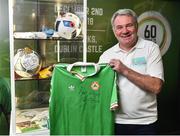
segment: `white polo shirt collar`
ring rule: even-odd
[[[138,49],[144,48],[145,45],[144,44],[140,44],[138,43],[142,42],[142,38],[140,37],[138,37],[138,40],[136,44],[129,52],[133,51],[135,48],[140,48]],[[117,43],[114,48],[114,52],[118,53],[118,52],[122,51],[120,52],[124,52],[128,53],[119,47],[119,43]]]

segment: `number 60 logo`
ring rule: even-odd
[[[167,51],[170,45],[171,41],[171,31],[170,26],[168,22],[159,12],[153,11],[148,11],[146,12],[145,12],[138,17],[139,28],[138,31],[138,35],[144,38],[145,39],[150,40],[156,43],[160,46],[161,54],[164,55]]]

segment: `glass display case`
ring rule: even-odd
[[[11,79],[12,100],[11,133],[12,135],[21,134],[39,134],[48,135],[49,133],[48,129],[49,125],[48,120],[48,108],[50,92],[50,80],[54,64],[61,63],[73,63],[79,61],[86,61],[86,21],[86,9],[85,11],[86,4],[86,0],[10,0],[9,8],[10,22],[10,40],[11,66],[11,73],[12,81]]]

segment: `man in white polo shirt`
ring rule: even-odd
[[[111,21],[112,27],[114,34],[118,41],[118,43],[106,51],[100,56],[99,63],[108,63],[119,75],[118,81],[120,102],[120,108],[116,115],[115,134],[134,134],[156,134],[157,108],[156,94],[160,92],[164,81],[164,77],[162,60],[160,52],[158,45],[152,42],[143,39],[137,35],[138,28],[137,17],[135,12],[130,9],[120,9],[113,14]]]

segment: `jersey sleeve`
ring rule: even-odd
[[[118,107],[118,100],[117,93],[118,95],[117,90],[118,92],[117,87],[117,83],[116,79],[117,81],[117,76],[115,72],[113,73],[115,73],[114,76],[114,80],[113,83],[114,81],[113,86],[112,90],[113,88],[111,98],[111,104],[110,109],[112,110],[116,110]]]

